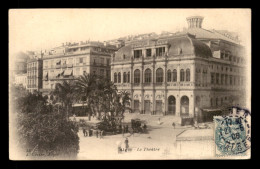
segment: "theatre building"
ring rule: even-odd
[[[244,75],[245,67],[245,61],[244,48],[240,45],[232,38],[217,32],[208,31],[201,28],[201,23],[204,18],[198,17],[187,18],[189,26],[187,31],[170,36],[165,36],[152,39],[141,40],[125,46],[121,48],[112,56],[111,69],[111,76],[118,89],[128,91],[131,95],[131,106],[132,112],[136,112],[144,114],[159,115],[194,116],[195,108],[203,109],[210,108],[220,108],[226,106],[243,103],[243,97],[245,93],[245,79]],[[206,37],[199,38],[191,32],[196,31],[197,35],[200,33]],[[209,34],[205,35],[204,30]]]

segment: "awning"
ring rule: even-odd
[[[58,65],[62,64],[61,63],[61,60],[60,60],[55,63]]]
[[[72,74],[72,70],[71,69],[69,70],[65,70],[63,75],[66,76],[70,76]]]
[[[64,70],[62,70],[55,72],[55,75],[58,76],[64,72]]]
[[[43,76],[46,77],[48,76],[48,72],[45,72]]]

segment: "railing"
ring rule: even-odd
[[[152,86],[152,83],[150,82],[146,82],[142,84],[145,86]]]

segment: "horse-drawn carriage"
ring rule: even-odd
[[[131,119],[131,126],[133,130],[134,133],[143,133],[147,131],[146,128],[147,128],[145,123],[142,127],[142,121],[139,119]]]

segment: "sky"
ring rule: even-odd
[[[251,41],[250,36],[251,26],[251,13],[250,9],[11,9],[9,12],[9,50],[10,54],[21,51],[46,49],[58,46],[65,42],[76,42],[89,40],[98,41],[104,41],[118,38],[123,36],[154,32],[159,33],[166,31],[174,32],[183,30],[183,27],[187,27],[186,17],[197,15],[205,17],[201,26],[206,29],[227,30],[240,33],[245,42]]]

